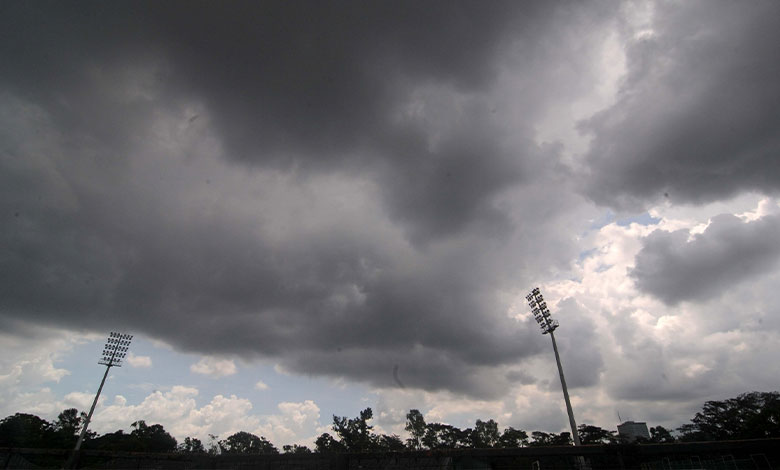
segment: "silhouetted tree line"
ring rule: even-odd
[[[753,392],[742,394],[737,397],[721,401],[709,401],[704,404],[702,411],[696,413],[689,423],[678,428],[680,441],[708,441],[780,437],[780,392]]]
[[[371,408],[367,408],[354,418],[333,416],[333,435],[325,432],[316,439],[314,451],[320,453],[363,452],[479,448],[511,448],[533,446],[570,445],[572,441],[570,432],[552,433],[534,431],[529,434],[523,430],[508,427],[501,431],[494,420],[477,420],[473,428],[462,429],[448,424],[426,423],[421,412],[412,408],[407,414],[405,430],[410,434],[405,441],[396,435],[375,434],[369,422],[374,417]],[[649,442],[662,443],[780,437],[780,392],[751,392],[723,401],[707,401],[690,422],[676,429],[676,436],[662,426],[651,427]],[[99,436],[89,431],[83,449],[147,452],[167,452],[225,454],[278,454],[279,450],[264,437],[241,431],[220,440],[218,436],[210,435],[207,445],[197,438],[187,437],[180,444],[159,424],[148,425],[144,420],[132,422],[130,434],[121,430]],[[35,448],[74,448],[85,415],[72,408],[61,412],[53,423],[30,414],[18,413],[0,420],[0,447]],[[577,428],[582,444],[611,444],[621,442],[616,433],[590,424],[582,424]],[[295,444],[282,446],[283,453],[302,454],[313,452],[308,447]]]
[[[0,446],[5,447],[38,448],[74,448],[86,415],[72,408],[62,411],[54,422],[49,422],[31,414],[17,413],[0,421]],[[93,431],[87,433],[83,447],[87,449],[151,452],[169,452],[177,448],[177,442],[160,424],[148,425],[142,419],[131,424],[133,430],[128,434],[121,430],[98,437]]]
[[[372,417],[372,409],[366,408],[355,419],[333,416],[334,437],[328,433],[320,434],[315,443],[316,451],[321,453],[480,448],[510,448],[534,446],[572,445],[572,440],[570,432],[552,433],[534,431],[529,434],[524,430],[507,427],[501,432],[493,419],[487,421],[477,420],[473,428],[462,429],[448,424],[436,423],[427,423],[419,410],[410,410],[406,417],[406,430],[410,436],[404,443],[397,435],[378,435],[371,432],[372,427],[367,423]],[[662,443],[780,437],[780,392],[751,392],[723,401],[707,401],[701,412],[696,413],[690,424],[686,424],[676,429],[677,436],[662,426],[650,427],[650,439],[637,439],[641,442]],[[579,437],[583,445],[604,444],[615,444],[625,442],[616,432],[588,424],[578,426]]]

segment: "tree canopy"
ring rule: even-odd
[[[567,432],[558,433],[560,434],[535,431],[531,433],[532,441],[528,444],[533,447],[542,446],[553,446],[570,445],[572,444],[571,433]]]
[[[549,446],[572,445],[570,432],[551,433],[539,431],[528,432],[508,426],[501,433],[497,421],[477,419],[473,428],[462,429],[450,424],[433,422],[427,423],[419,410],[413,408],[407,413],[405,426],[408,436],[405,440],[394,434],[374,434],[372,408],[366,408],[353,418],[333,416],[332,428],[334,435],[325,432],[315,439],[314,451],[319,453],[366,452],[476,448],[509,448],[529,446]],[[780,437],[780,392],[750,392],[722,401],[707,401],[689,422],[676,429],[677,436],[662,426],[651,426],[649,442],[659,443]],[[159,424],[148,424],[143,420],[132,422],[130,434],[120,430],[99,436],[89,432],[83,448],[115,451],[250,454],[278,454],[278,450],[268,439],[241,430],[221,440],[215,435],[210,435],[207,447],[196,437],[186,437],[181,444]],[[0,420],[0,447],[55,448],[74,448],[85,415],[74,408],[62,411],[53,423],[31,414],[17,413]],[[611,444],[619,442],[615,432],[589,424],[583,424],[578,427],[578,434],[583,444]],[[294,444],[282,446],[284,453],[300,454],[313,452],[306,446]]]
[[[497,423],[492,419],[484,421],[477,419],[474,427],[470,434],[471,447],[476,448],[492,448],[497,446],[500,436]]]
[[[135,438],[140,445],[141,450],[147,452],[171,452],[175,451],[177,447],[177,443],[176,439],[166,432],[162,425],[158,424],[148,425],[142,420],[134,422],[131,426],[135,429],[131,432],[131,437]]]
[[[333,429],[346,449],[352,452],[363,452],[372,450],[372,432],[373,427],[367,423],[373,418],[373,413],[371,408],[367,408],[360,412],[359,416],[353,419],[349,419],[346,417],[333,416]]]
[[[184,453],[205,453],[206,450],[201,440],[196,438],[190,437],[186,437],[183,441],[178,447],[177,451]]]
[[[292,445],[283,445],[283,452],[286,454],[311,454],[312,452],[307,446],[303,445],[294,444]]]
[[[325,454],[330,453],[334,453],[343,452],[347,450],[343,444],[328,433],[322,433],[315,441],[315,447],[317,452]]]
[[[676,442],[670,431],[662,426],[657,426],[649,428],[650,438],[650,442],[657,443],[669,443]]]
[[[604,444],[612,443],[616,442],[615,431],[609,431],[597,426],[587,424],[578,425],[578,433],[580,440],[583,445]]]
[[[423,443],[423,439],[426,432],[426,424],[422,413],[416,409],[411,409],[406,416],[406,424],[405,429],[409,434],[410,436],[407,440],[407,447],[412,450],[421,450]]]
[[[233,454],[239,453],[242,454],[279,454],[278,449],[269,441],[264,437],[260,437],[247,432],[241,431],[233,434],[224,440],[219,441],[219,446],[222,453]]]
[[[0,421],[0,446],[7,447],[45,447],[47,442],[54,440],[54,429],[52,424],[34,415],[23,413],[17,413],[12,416],[7,417]]]
[[[528,435],[526,431],[516,429],[512,427],[507,427],[504,431],[498,441],[498,447],[503,448],[510,448],[523,447],[528,445]]]
[[[780,437],[780,392],[750,392],[722,401],[706,401],[701,412],[696,413],[691,422],[678,428],[682,440],[723,440]]]

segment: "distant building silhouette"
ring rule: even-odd
[[[619,436],[630,442],[634,442],[638,438],[650,439],[648,428],[645,422],[627,421],[617,426]]]

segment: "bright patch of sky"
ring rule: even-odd
[[[198,392],[187,397],[194,400],[196,409],[205,407],[218,395],[229,397],[234,395],[251,403],[251,414],[258,416],[277,415],[279,403],[312,401],[325,411],[323,425],[330,425],[330,414],[351,416],[356,413],[354,404],[363,402],[372,395],[370,389],[353,384],[348,387],[336,380],[325,378],[279,373],[273,364],[236,361],[236,374],[204,380],[202,376],[192,371],[191,366],[202,359],[200,355],[180,353],[161,343],[135,335],[130,349],[135,355],[152,358],[152,366],[134,367],[126,362],[120,367],[112,368],[105,384],[97,410],[98,416],[105,405],[116,402],[118,395],[121,404],[138,405],[152,394],[169,392],[176,387],[185,387]],[[97,361],[105,340],[90,335],[86,337],[71,336],[73,346],[58,353],[54,365],[63,371],[58,381],[45,380],[40,384],[55,397],[77,396],[81,403],[63,403],[87,411],[105,370]],[[113,432],[98,420],[93,423],[94,429],[103,432]],[[0,409],[7,414],[34,410],[17,409],[6,406]],[[54,419],[61,408],[41,415],[48,419]],[[257,387],[258,383],[263,383],[266,387]],[[129,429],[130,421],[123,426]],[[179,440],[187,436],[178,435]]]

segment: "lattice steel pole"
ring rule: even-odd
[[[537,286],[526,297],[526,299],[538,324],[539,324],[543,334],[550,334],[552,342],[559,374],[568,415],[569,422],[572,430],[572,438],[576,446],[581,445],[573,412],[562,367],[558,350],[553,331],[558,328],[559,324],[557,320],[553,320],[541,293]]]
[[[88,427],[109,371],[111,367],[121,367],[124,358],[128,350],[132,339],[132,335],[111,332],[105,344],[102,356],[98,363],[107,366],[99,388],[97,392],[89,412],[82,427],[81,433],[74,449],[74,452],[79,450],[87,433]]]

